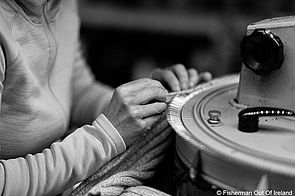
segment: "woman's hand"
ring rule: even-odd
[[[162,114],[166,109],[166,104],[165,102],[168,91],[158,81],[146,78],[147,79],[142,79],[136,80],[120,86],[115,90],[109,105],[104,112],[104,114],[108,119],[116,128],[120,134],[123,138],[128,147],[142,132],[151,128],[153,124],[159,120]]]
[[[204,82],[208,81],[212,79],[212,77],[211,73],[207,72],[198,73],[195,69],[191,68],[187,70],[182,64],[179,64],[163,69],[158,68],[153,71],[151,75],[151,78],[159,81],[167,85],[168,88],[172,91],[179,91],[188,89],[192,88],[198,84],[200,82]]]

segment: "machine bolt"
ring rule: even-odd
[[[221,115],[221,112],[217,110],[211,110],[208,112],[209,118],[207,121],[209,124],[217,126],[222,125],[222,123],[220,119]]]

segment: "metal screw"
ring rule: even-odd
[[[211,110],[208,112],[209,118],[207,121],[209,124],[217,126],[220,125],[222,125],[222,123],[220,119],[221,115],[221,112],[217,110]]]

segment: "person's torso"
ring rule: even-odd
[[[42,5],[41,16],[28,16],[27,13],[16,10],[25,10],[20,5],[10,0],[5,1],[0,1],[0,44],[5,55],[6,64],[1,101],[0,126],[0,158],[11,158],[25,155],[29,153],[36,153],[47,147],[54,141],[62,136],[68,128],[71,104],[71,77],[75,58],[74,58],[78,36],[78,18],[73,8],[74,1],[70,0],[52,0],[43,6]]]

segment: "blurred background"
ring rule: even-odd
[[[183,63],[187,68],[194,67],[201,71],[211,71],[215,77],[230,73],[239,72],[241,67],[239,43],[246,32],[246,28],[248,24],[267,18],[281,16],[294,15],[295,7],[295,2],[290,0],[196,0],[84,0],[79,2],[80,15],[82,20],[81,34],[86,58],[97,79],[114,87],[135,79],[149,76],[152,69],[156,67],[165,67],[177,63]]]

